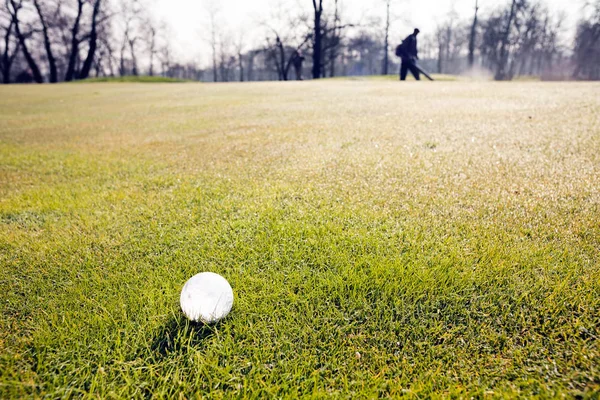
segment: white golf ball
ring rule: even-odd
[[[215,323],[225,318],[229,313],[232,307],[234,298],[232,288],[226,279],[219,275],[211,272],[206,272],[195,275],[188,280],[181,291],[180,300],[181,309],[188,319],[195,321],[201,321],[205,323]]]

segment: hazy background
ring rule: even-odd
[[[3,83],[57,82],[100,77],[157,76],[198,81],[249,81],[309,79],[343,76],[390,75],[397,74],[400,61],[394,54],[396,47],[416,27],[420,28],[419,45],[420,66],[429,72],[449,76],[469,76],[481,79],[511,80],[519,78],[553,80],[600,80],[600,0],[383,0],[368,1],[354,0],[89,0],[9,0],[0,3],[0,74]]]

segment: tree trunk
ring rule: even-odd
[[[125,69],[125,51],[127,42],[127,38],[124,38],[120,51],[119,76],[124,76],[126,72]]]
[[[136,38],[132,39],[131,39],[127,42],[129,42],[130,53],[132,60],[132,75],[137,76],[138,76],[137,60],[135,52],[135,46]]]
[[[283,67],[280,62],[279,55],[278,57],[277,50],[278,46],[276,46],[276,48],[272,50],[271,51],[271,56],[273,59],[277,73],[277,77],[279,81],[283,81]]]
[[[58,76],[55,58],[52,51],[51,44],[48,32],[48,26],[46,22],[38,0],[34,0],[34,5],[37,11],[40,21],[42,25],[42,31],[44,39],[44,44],[47,56],[49,67],[49,72],[50,74],[49,79],[50,83],[54,83],[58,82]]]
[[[108,68],[110,76],[113,77],[115,76],[113,62],[114,60],[113,49],[106,39],[104,39],[100,38],[100,42],[104,49],[106,53],[106,58],[108,62]]]
[[[100,55],[97,59],[94,60],[94,67],[95,77],[104,76],[106,75],[102,67],[101,66],[102,58],[104,58]]]
[[[319,5],[317,6],[316,0],[312,0],[313,5],[314,9],[314,36],[313,49],[312,62],[313,60],[312,73],[313,79],[318,79],[321,77],[322,63],[322,39],[321,18],[323,9],[322,4],[323,0],[319,0]]]
[[[501,44],[499,61],[498,62],[497,71],[495,77],[496,80],[507,80],[507,73],[506,68],[508,59],[508,55],[507,48],[510,36],[510,32],[515,12],[516,4],[516,0],[513,0],[511,6],[506,28],[503,35]]]
[[[24,56],[32,73],[34,81],[38,83],[43,83],[43,78],[41,74],[40,70],[28,49],[26,44],[26,40],[24,35],[21,31],[19,26],[18,13],[21,6],[21,2],[17,5],[14,0],[9,0],[13,10],[11,17],[14,24],[15,30],[16,35],[18,39]]]
[[[218,82],[217,58],[217,35],[216,28],[217,30],[216,23],[216,11],[213,7],[209,10],[210,14],[211,36],[212,59],[213,69],[213,81]]]
[[[333,29],[333,43],[331,47],[330,54],[330,77],[334,77],[336,68],[336,60],[338,56],[338,47],[340,44],[340,32],[341,28],[340,27],[339,7],[338,1],[340,0],[335,0],[334,26]]]
[[[238,62],[240,73],[240,82],[244,82],[244,73],[243,58],[241,53],[238,53]]]
[[[77,60],[79,47],[79,41],[77,37],[79,33],[79,29],[83,8],[83,0],[78,0],[78,9],[76,18],[72,29],[71,44],[71,50],[66,75],[64,80],[68,82],[73,80],[75,76],[75,68]]]
[[[152,26],[149,27],[151,36],[150,39],[150,50],[149,48],[150,54],[149,76],[154,76],[154,58],[156,51],[156,28]]]
[[[170,53],[168,45],[167,45],[163,51],[164,55],[163,54],[163,58],[161,61],[162,75],[165,76],[169,77],[170,73]]]
[[[10,38],[12,33],[12,29],[14,25],[14,20],[13,22],[12,17],[6,30],[6,35],[4,39],[4,52],[2,56],[2,68],[3,84],[10,84],[10,75],[12,64],[19,50],[20,43],[18,41],[16,45],[13,53],[10,55]]]
[[[215,50],[213,50],[213,80],[214,82],[218,82],[218,78],[217,63],[216,59]]]
[[[251,52],[248,54],[247,67],[247,77],[248,81],[250,81],[254,80],[254,59],[257,53]]]
[[[94,59],[95,53],[97,46],[97,19],[99,12],[100,8],[101,0],[96,0],[93,11],[92,20],[92,25],[89,42],[89,47],[87,56],[79,75],[79,79],[84,79],[88,78]]]
[[[283,44],[280,39],[281,38],[277,37],[276,45],[278,49],[279,55],[279,61],[278,63],[280,71],[280,80],[287,81],[288,79],[288,73],[287,75],[288,70],[286,67],[285,53]]]
[[[446,69],[449,74],[450,72],[450,67],[453,56],[450,50],[451,49],[452,35],[452,31],[451,22],[449,22],[446,29],[446,41],[445,45],[446,45],[445,53]]]
[[[384,54],[382,74],[384,75],[388,75],[389,69],[389,40],[390,18],[390,6],[391,0],[386,0],[386,22],[385,29],[384,50]]]
[[[155,44],[155,35],[153,32],[151,41],[150,58],[150,63],[149,74],[150,76],[154,76],[154,64]]]
[[[213,80],[214,82],[218,82],[218,71],[217,67],[216,40],[213,33],[212,49],[212,53],[213,73]]]
[[[468,62],[469,68],[473,68],[474,64],[474,55],[476,40],[476,36],[478,21],[478,0],[476,0],[474,17],[470,33],[469,45]]]

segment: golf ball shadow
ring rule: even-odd
[[[205,341],[211,338],[216,332],[216,326],[203,323],[190,321],[182,316],[177,317],[173,317],[169,320],[155,333],[151,342],[151,348],[154,353],[164,357],[174,354],[186,352],[189,347],[201,347]]]

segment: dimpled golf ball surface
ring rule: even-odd
[[[234,298],[232,288],[226,279],[217,274],[209,272],[204,272],[194,276],[187,281],[182,290],[180,298],[180,303],[183,313],[192,321],[199,321],[207,323],[215,323],[226,317],[229,313],[232,307]]]

